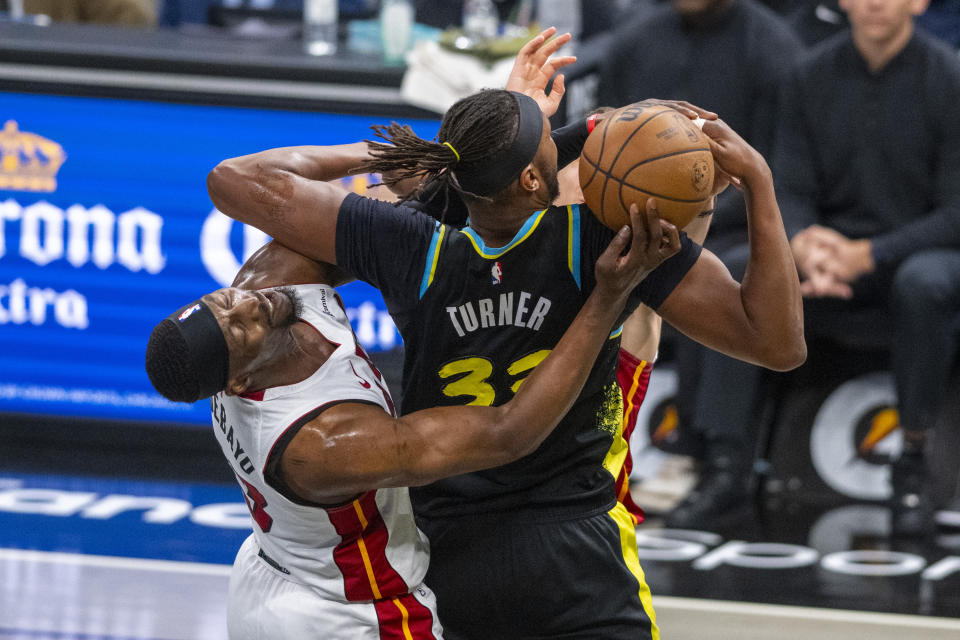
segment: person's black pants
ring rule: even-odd
[[[809,345],[832,343],[856,349],[889,349],[895,379],[901,424],[912,429],[926,429],[932,425],[944,394],[957,349],[960,308],[960,249],[931,249],[916,253],[888,272],[872,274],[855,282],[852,300],[830,298],[804,299],[805,332]],[[683,338],[677,345],[679,385],[678,402],[681,406],[681,424],[691,425],[704,436],[708,455],[736,455],[747,465],[752,460],[757,424],[758,393],[765,376],[762,369],[722,355]],[[740,245],[719,256],[736,280],[742,280],[749,257],[748,246]]]

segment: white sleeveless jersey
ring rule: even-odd
[[[340,299],[332,288],[322,285],[301,285],[293,287],[303,299],[302,319],[338,347],[320,369],[302,382],[239,397],[219,393],[211,399],[214,432],[239,481],[254,520],[252,538],[265,556],[264,560],[288,579],[311,588],[328,601],[345,603],[362,602],[383,603],[387,610],[397,609],[397,602],[406,603],[404,619],[413,622],[416,612],[406,610],[417,602],[406,597],[422,583],[428,564],[428,541],[415,525],[407,488],[370,490],[344,505],[332,507],[292,501],[267,484],[263,474],[273,451],[279,451],[278,443],[288,442],[300,427],[330,406],[348,401],[375,404],[392,413],[394,409],[390,394],[376,369],[358,345]]]

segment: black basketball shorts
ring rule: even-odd
[[[549,521],[531,521],[520,516],[499,514],[441,520],[419,520],[420,526],[430,539],[431,559],[426,582],[437,594],[439,615],[446,640],[506,640],[526,638],[605,639],[659,639],[650,593],[638,561],[634,522],[621,503],[614,507],[577,518]]]

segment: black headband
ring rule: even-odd
[[[198,379],[200,399],[209,397],[225,389],[227,384],[229,368],[229,352],[224,335],[213,313],[204,302],[198,301],[181,308],[166,318],[173,322],[186,343],[190,359]]]
[[[543,130],[543,116],[538,104],[531,98],[521,93],[510,91],[518,106],[518,124],[516,136],[509,145],[469,167],[457,166],[454,172],[463,190],[481,196],[486,196],[495,193],[517,178],[521,172],[533,159],[539,147]]]

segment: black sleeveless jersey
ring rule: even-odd
[[[405,343],[405,356],[402,401],[403,414],[440,405],[499,405],[509,400],[533,369],[559,341],[594,286],[594,263],[614,235],[583,206],[555,207],[534,213],[506,246],[490,249],[469,226],[460,231],[408,208],[350,195],[340,209],[336,241],[337,263],[348,272],[380,289]],[[612,503],[614,478],[610,470],[612,458],[625,455],[621,434],[622,402],[615,376],[619,342],[619,322],[598,358],[583,391],[567,416],[534,453],[502,467],[453,477],[410,490],[418,515],[429,517],[536,509],[546,512],[575,512]],[[634,292],[624,316],[642,302],[656,309],[697,260],[701,248],[683,235],[682,250],[650,274]]]

